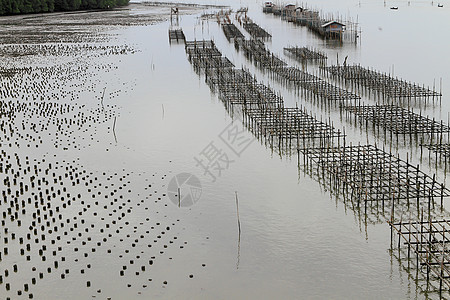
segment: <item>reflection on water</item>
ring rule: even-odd
[[[388,225],[378,221],[380,214],[388,215],[387,209],[371,206],[367,214],[334,196],[328,186],[298,167],[297,152],[279,154],[261,141],[251,142],[215,180],[198,167],[195,159],[211,143],[216,146],[223,142],[223,132],[232,125],[230,115],[205,82],[205,75],[195,73],[186,56],[183,44],[168,44],[168,29],[169,7],[132,5],[125,10],[84,14],[61,14],[29,20],[18,17],[3,17],[0,71],[2,88],[0,113],[2,160],[2,241],[0,295],[14,299],[75,299],[92,297],[128,299],[145,298],[334,298],[438,298],[436,294],[424,294],[402,264],[390,257],[390,234]],[[314,8],[358,19],[362,31],[359,43],[328,43],[304,28],[263,13],[260,1],[228,1],[235,8],[249,6],[248,16],[273,36],[266,46],[289,64],[320,77],[319,64],[304,65],[284,54],[284,47],[309,46],[328,55],[328,64],[339,62],[355,63],[429,86],[442,79],[442,104],[418,107],[422,114],[447,122],[449,89],[446,85],[450,61],[445,57],[450,45],[444,34],[448,24],[448,5],[438,9],[436,3],[387,1],[386,6],[376,1],[314,1]],[[433,157],[421,159],[417,139],[399,144],[340,118],[339,107],[324,106],[279,82],[250,62],[229,43],[218,24],[213,20],[198,19],[198,14],[210,12],[215,8],[181,8],[179,23],[188,40],[213,39],[219,50],[238,68],[243,66],[260,81],[281,95],[287,107],[303,106],[319,119],[330,120],[336,128],[346,127],[347,143],[378,143],[401,155],[430,175],[437,171],[436,181],[445,182],[443,168],[435,169]],[[197,176],[201,184],[201,198],[193,205],[184,208],[176,205],[178,189],[170,186],[171,180],[183,172]],[[245,130],[241,135],[248,140],[254,140],[253,134]],[[363,95],[362,101],[375,104],[370,95]],[[193,185],[178,183],[182,197],[184,188]],[[215,0],[201,4],[224,4]],[[394,5],[400,8],[395,11],[388,9]]]

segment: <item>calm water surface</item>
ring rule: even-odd
[[[170,24],[166,21],[149,26],[112,26],[105,31],[112,37],[100,44],[129,45],[138,51],[126,55],[79,58],[75,65],[88,66],[92,89],[72,87],[79,95],[78,103],[86,106],[80,109],[99,118],[104,118],[99,101],[105,87],[104,106],[114,116],[94,124],[95,131],[66,133],[80,147],[54,148],[52,132],[36,152],[26,148],[1,145],[9,152],[77,167],[90,173],[94,183],[72,186],[67,182],[70,193],[82,196],[64,211],[64,217],[80,225],[72,230],[60,228],[62,239],[46,247],[59,252],[55,259],[49,251],[45,262],[37,253],[28,262],[18,253],[22,245],[11,241],[9,254],[0,263],[0,270],[10,270],[0,289],[1,298],[27,299],[28,293],[17,295],[28,282],[35,299],[86,299],[90,298],[139,299],[169,298],[183,299],[420,299],[439,296],[423,294],[398,260],[390,254],[390,231],[386,222],[366,223],[364,216],[353,211],[297,166],[297,155],[279,155],[255,139],[239,157],[231,152],[220,138],[222,133],[233,121],[221,102],[189,64],[183,45],[169,44],[167,34]],[[442,80],[442,105],[414,108],[445,122],[450,111],[449,41],[446,31],[450,24],[450,3],[443,1],[443,9],[426,1],[386,1],[321,1],[308,4],[313,8],[358,19],[362,32],[357,44],[332,45],[319,39],[307,30],[262,13],[262,3],[253,1],[205,2],[200,3],[250,7],[247,15],[273,35],[267,47],[294,66],[298,63],[283,56],[283,47],[290,45],[311,46],[327,52],[329,65],[348,56],[348,61],[395,74],[401,78],[430,86]],[[345,127],[351,142],[384,142],[340,118],[337,109],[326,110],[273,81],[250,63],[228,43],[216,21],[201,21],[197,14],[213,10],[203,9],[194,14],[180,16],[180,24],[188,40],[214,39],[218,48],[238,67],[245,66],[262,81],[281,93],[287,106],[304,105],[319,118],[331,118],[337,128]],[[170,179],[182,172],[194,174],[201,181],[201,199],[189,208],[178,208],[167,196]],[[212,142],[233,160],[214,182],[196,163],[195,159]],[[419,146],[406,144],[392,148],[419,163]],[[8,223],[12,232],[25,236],[33,217],[27,214],[22,217],[25,226]],[[239,199],[239,217],[242,231],[239,243],[236,208],[236,191]],[[430,174],[437,171],[424,160],[420,166]],[[34,286],[30,279],[38,276],[39,270],[45,274]],[[109,197],[103,197],[123,183],[124,187]],[[61,267],[48,271],[54,260],[60,261]],[[132,4],[129,14],[143,14],[145,10],[136,11]],[[445,181],[445,174],[438,168],[439,181]],[[31,248],[38,249],[48,242],[40,241]],[[11,272],[13,264],[19,264],[19,272]],[[245,132],[245,139],[254,139],[250,132]],[[95,66],[114,66],[109,71]],[[32,64],[45,64],[39,57]],[[11,290],[5,289],[5,282],[11,282]],[[121,211],[126,212],[124,218],[116,218]],[[308,66],[310,72],[316,72],[316,66]],[[399,6],[398,11],[390,10],[389,6]],[[114,125],[117,142],[111,133]],[[2,233],[2,237],[10,237],[10,233]],[[75,102],[61,97],[70,104]],[[26,63],[16,59],[18,65]]]

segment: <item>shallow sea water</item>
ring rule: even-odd
[[[182,44],[168,44],[169,21],[151,22],[145,18],[132,25],[92,24],[76,44],[128,47],[134,50],[119,54],[106,53],[100,49],[74,54],[71,41],[63,41],[69,48],[68,55],[45,56],[33,55],[14,57],[3,54],[1,67],[33,66],[37,75],[24,83],[17,74],[10,80],[29,89],[1,100],[34,103],[33,96],[49,95],[47,101],[70,107],[73,113],[55,112],[53,118],[38,115],[40,108],[15,109],[17,117],[12,121],[3,116],[0,120],[16,128],[2,132],[3,165],[11,164],[21,182],[30,185],[32,172],[26,172],[26,161],[42,169],[35,177],[43,182],[15,197],[18,185],[12,187],[12,193],[1,205],[2,216],[1,249],[8,248],[8,254],[2,253],[0,294],[2,298],[21,299],[70,299],[108,298],[117,299],[280,299],[409,299],[438,298],[437,294],[424,295],[398,260],[390,254],[390,230],[386,222],[366,223],[364,214],[355,212],[297,166],[297,155],[280,155],[245,131],[244,137],[253,142],[239,155],[233,154],[221,138],[225,129],[241,122],[234,120],[204,81],[204,76],[196,74],[188,61]],[[262,12],[261,2],[205,2],[201,4],[249,6],[248,16],[274,36],[266,45],[275,53],[293,65],[299,64],[283,55],[282,48],[288,45],[313,46],[327,53],[331,64],[347,56],[349,62],[396,74],[402,78],[430,86],[442,79],[442,104],[420,108],[428,114],[446,121],[449,110],[449,40],[445,38],[450,5],[440,8],[428,2],[387,1],[386,6],[380,1],[324,1],[316,1],[312,7],[358,19],[362,32],[358,44],[330,45],[304,29]],[[245,66],[262,81],[281,93],[287,106],[303,105],[318,117],[331,118],[337,127],[346,127],[349,142],[384,142],[339,117],[339,110],[326,110],[274,81],[250,63],[228,43],[216,21],[200,21],[198,14],[215,10],[210,8],[191,10],[189,15],[181,15],[179,23],[188,40],[214,39],[218,48],[238,67]],[[201,184],[201,197],[194,205],[180,208],[169,199],[171,178],[184,172],[197,176]],[[214,182],[197,164],[195,159],[212,142],[233,160]],[[420,147],[406,143],[392,149],[419,162]],[[23,201],[27,211],[12,219],[8,210],[11,201]],[[124,15],[143,16],[156,8],[131,5]],[[49,64],[59,67],[52,76],[37,67]],[[437,171],[424,159],[420,166],[430,174]],[[236,191],[239,200],[240,240],[238,233],[236,206]],[[12,180],[15,174],[2,172],[0,178]],[[44,126],[37,132],[27,125],[34,123]],[[41,143],[19,136],[28,134],[36,139],[40,135]],[[37,42],[43,45],[59,45],[56,40]],[[440,182],[446,180],[441,168],[436,172]],[[63,123],[69,119],[82,122],[76,126]],[[32,83],[43,82],[44,90],[37,89]],[[10,79],[3,77],[2,90]],[[114,17],[106,13],[98,19]],[[63,14],[56,20],[67,22]],[[75,76],[63,80],[63,74]],[[20,159],[20,165],[14,158],[14,152]],[[32,98],[22,101],[22,94]],[[400,6],[396,12],[389,6]],[[160,13],[169,9],[157,7]],[[315,72],[312,64],[307,70]],[[45,195],[41,202],[39,191]]]

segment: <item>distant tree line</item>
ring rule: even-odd
[[[0,15],[26,14],[33,13],[53,12],[60,11],[87,10],[92,9],[103,9],[127,5],[130,0],[0,0]]]

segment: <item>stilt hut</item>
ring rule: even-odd
[[[345,30],[345,26],[344,24],[337,21],[331,21],[324,23],[321,27],[325,37],[328,38],[335,38],[342,39],[342,34]]]

